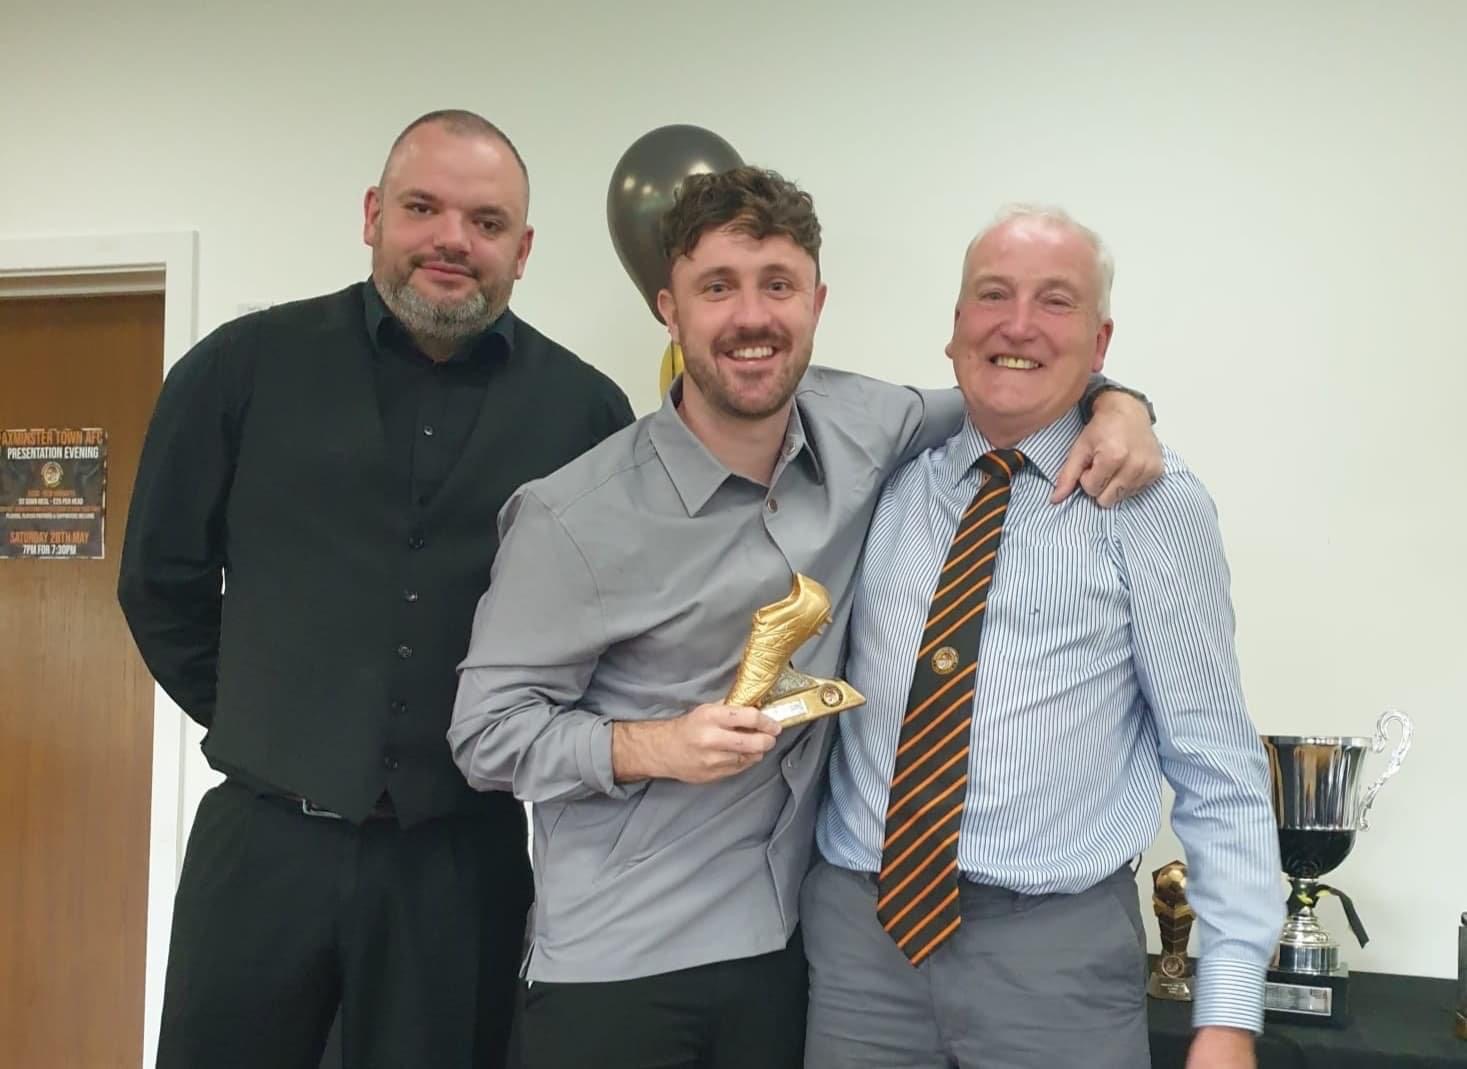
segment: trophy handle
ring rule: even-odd
[[[1388,709],[1379,717],[1371,748],[1373,752],[1382,752],[1389,740],[1386,728],[1392,723],[1398,723],[1401,728],[1401,739],[1392,753],[1384,771],[1365,793],[1360,810],[1358,825],[1359,830],[1369,829],[1367,814],[1381,786],[1397,773],[1411,744],[1413,725],[1408,715],[1394,709]]]

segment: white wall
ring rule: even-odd
[[[6,2],[0,13],[0,237],[195,228],[200,234],[199,326],[206,331],[249,303],[313,295],[366,275],[368,255],[359,243],[360,198],[398,127],[433,106],[470,106],[503,124],[531,165],[537,245],[515,309],[618,378],[641,411],[652,407],[663,336],[618,266],[604,224],[605,183],[620,152],[643,131],[673,121],[716,129],[750,160],[779,168],[814,192],[827,235],[823,266],[831,288],[816,359],[921,385],[950,381],[942,353],[961,252],[969,234],[1006,199],[1056,200],[1105,234],[1119,257],[1111,372],[1155,398],[1164,435],[1204,477],[1218,501],[1233,567],[1241,654],[1252,712],[1263,731],[1366,735],[1382,707],[1399,704],[1416,718],[1418,744],[1336,882],[1353,893],[1374,939],[1346,954],[1357,968],[1453,975],[1456,917],[1467,905],[1464,826],[1467,682],[1461,611],[1467,589],[1455,427],[1467,397],[1462,315],[1467,229],[1460,196],[1467,167],[1467,6],[1456,2],[1237,4],[1052,4],[652,3],[226,4]],[[1143,870],[1179,853],[1165,832]],[[191,805],[208,780],[196,759],[187,792]],[[1348,940],[1337,905],[1326,920]]]

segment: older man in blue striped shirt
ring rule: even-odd
[[[804,885],[802,914],[812,979],[806,1066],[1136,1069],[1147,1064],[1144,936],[1130,862],[1147,848],[1159,825],[1162,776],[1176,790],[1173,824],[1186,849],[1201,951],[1189,1069],[1252,1067],[1254,1033],[1261,1028],[1263,979],[1284,912],[1264,753],[1245,707],[1234,649],[1228,572],[1212,500],[1178,456],[1167,451],[1163,479],[1108,512],[1080,494],[1051,506],[1054,477],[1082,426],[1076,407],[1090,372],[1100,370],[1113,328],[1108,306],[1113,264],[1098,237],[1057,210],[1012,208],[969,246],[949,351],[970,419],[954,438],[914,460],[889,481],[875,514],[857,580],[847,674],[869,704],[843,716],[817,831],[821,858]]]

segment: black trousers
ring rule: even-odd
[[[802,1069],[809,979],[799,931],[784,950],[751,958],[722,962],[626,981],[586,983],[549,983],[538,981],[522,986],[516,1045],[525,1069]]]
[[[175,905],[157,1064],[161,1069],[318,1068],[330,1025],[340,1008],[344,1066],[349,1069],[378,1066],[495,1069],[504,1066],[532,886],[522,830],[475,816],[449,816],[403,830],[393,820],[355,825],[309,815],[229,781],[204,796],[191,833]]]

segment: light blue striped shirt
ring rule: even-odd
[[[1169,449],[1160,481],[1111,511],[1078,492],[1057,506],[1049,504],[1054,478],[1083,424],[1073,412],[1018,444],[1030,462],[1016,475],[982,632],[967,791],[957,860],[967,878],[1029,894],[1080,893],[1145,851],[1159,827],[1162,775],[1175,789],[1173,825],[1187,852],[1189,901],[1197,915],[1199,965],[1193,1024],[1261,1029],[1264,975],[1281,929],[1284,897],[1265,755],[1245,707],[1234,649],[1229,577],[1213,502],[1200,482]],[[846,678],[869,698],[865,707],[842,715],[817,833],[820,850],[829,862],[858,871],[878,871],[890,780],[920,632],[954,532],[982,477],[974,462],[991,447],[970,423],[943,446],[921,455],[890,478],[877,507],[857,577]]]

